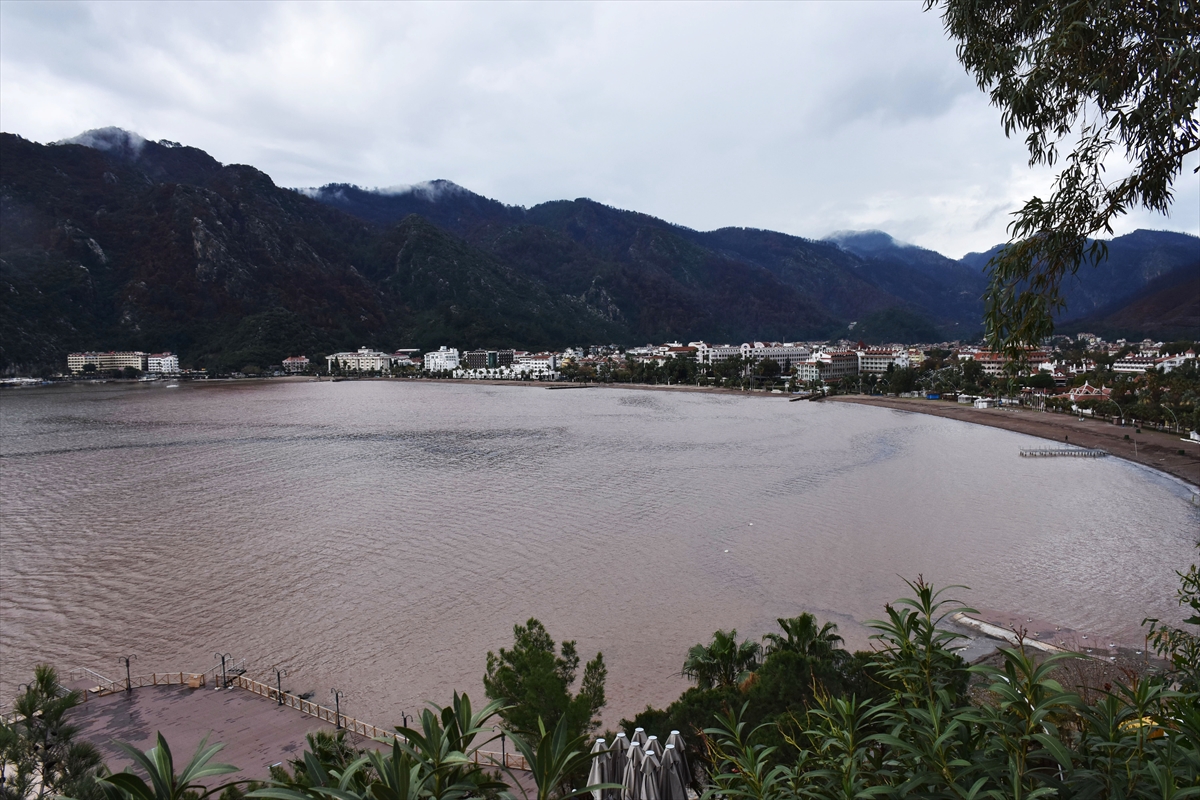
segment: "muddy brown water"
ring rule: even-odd
[[[9,698],[39,660],[124,677],[117,657],[136,653],[135,672],[208,669],[219,651],[249,660],[249,675],[273,680],[272,665],[288,669],[285,687],[326,701],[338,687],[344,712],[384,726],[457,688],[480,698],[486,651],[510,644],[513,624],[537,616],[557,639],[575,638],[585,659],[603,650],[609,671],[607,723],[673,699],[686,685],[678,674],[686,649],[720,627],[757,637],[772,629],[775,618],[809,611],[838,624],[852,647],[868,644],[863,621],[883,615],[884,603],[907,593],[900,576],[969,585],[955,595],[976,606],[1048,620],[1122,643],[1141,644],[1143,617],[1176,615],[1174,570],[1192,562],[1200,514],[1184,484],[1118,459],[1021,459],[1017,452],[1041,440],[961,422],[860,406],[614,389],[573,392],[421,382],[274,382],[83,386],[6,391],[0,401],[0,693]]]

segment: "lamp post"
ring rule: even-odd
[[[1159,404],[1162,409],[1170,413],[1175,423],[1175,432],[1178,433],[1179,431],[1179,424],[1176,415],[1164,404]]]
[[[402,711],[401,713],[402,719],[402,727],[407,728],[409,727],[409,721],[411,718],[406,712]]]
[[[281,684],[282,677],[288,674],[287,670],[276,667],[274,670],[277,676],[277,695],[278,703],[281,707],[284,704],[283,699],[283,694]]]
[[[502,766],[507,768],[506,751],[506,733],[504,729],[498,726],[493,726],[493,730],[499,732],[501,743]]]
[[[331,689],[331,693],[334,695],[335,701],[335,729],[341,729],[340,710],[340,698],[344,693],[335,689]]]
[[[127,678],[126,683],[126,692],[131,694],[132,687],[131,683],[130,662],[137,658],[133,654],[121,657],[119,659],[125,662]]]
[[[220,659],[221,663],[222,677],[222,683],[221,688],[228,688],[226,670],[226,659],[232,659],[231,655],[227,653],[223,654],[219,652],[214,655],[215,657]]]
[[[1124,412],[1120,405],[1114,400],[1109,396],[1106,400],[1111,403],[1118,408],[1118,411],[1120,415],[1120,424],[1123,428],[1124,424]]]

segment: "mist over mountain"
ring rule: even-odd
[[[1177,272],[1179,278],[1200,276],[1200,239],[1183,233],[1142,229],[1107,241],[1107,258],[1095,266],[1081,266],[1077,273],[1064,281],[1063,294],[1068,305],[1055,319],[1062,325],[1084,319],[1097,319],[1130,301],[1152,282]],[[983,253],[969,253],[960,260],[963,265],[983,273],[989,260],[1002,249],[1003,245],[998,245]],[[1142,318],[1129,318],[1127,331],[1132,335],[1150,335],[1162,322],[1152,315]],[[1070,324],[1067,328],[1076,329],[1078,325]]]
[[[444,180],[375,191],[340,183],[302,191],[282,188],[254,167],[221,164],[201,150],[108,127],[48,146],[0,133],[0,370],[60,368],[68,351],[87,349],[175,350],[185,365],[228,369],[275,364],[291,353],[314,355],[355,347],[561,347],[580,343],[824,338],[856,329],[896,338],[953,338],[978,333],[984,280],[977,255],[959,261],[897,242],[881,231],[839,233],[824,242],[746,227],[700,232],[582,198],[549,202],[528,208],[505,205]],[[1080,279],[1079,298],[1092,311],[1131,296],[1161,275],[1196,263],[1200,240],[1180,234],[1142,231],[1112,241],[1110,264]]]

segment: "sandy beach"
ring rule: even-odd
[[[1200,444],[1180,440],[1182,435],[1145,429],[1138,434],[1132,426],[1123,427],[1102,420],[1084,419],[1067,414],[1044,412],[1028,409],[981,409],[949,402],[922,399],[851,395],[833,397],[823,402],[848,402],[944,417],[1036,436],[1050,441],[1106,450],[1112,455],[1156,469],[1180,479],[1195,487],[1200,487]]]
[[[981,409],[955,403],[914,398],[855,395],[838,395],[821,402],[848,402],[949,418],[1026,434],[1056,442],[1090,448],[1102,449],[1115,456],[1156,469],[1185,481],[1200,492],[1200,444],[1186,440],[1186,435],[1143,429],[1139,434],[1133,426],[1122,427],[1103,420],[1081,419],[1072,415],[1033,410],[1001,408]],[[463,379],[437,379],[441,382],[502,387],[590,390],[610,388],[652,391],[707,393],[784,401],[788,396],[770,392],[685,385],[661,385],[614,383],[595,383],[585,384],[524,381]]]

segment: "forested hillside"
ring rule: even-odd
[[[60,369],[68,351],[88,349],[172,350],[186,366],[226,369],[275,364],[291,353],[319,354],[355,347],[515,347],[535,349],[601,342],[623,344],[700,339],[724,341],[816,339],[843,335],[871,340],[972,337],[978,333],[983,281],[976,258],[955,262],[931,251],[899,245],[884,234],[845,234],[826,242],[741,227],[701,232],[585,199],[548,202],[528,209],[500,204],[443,180],[385,193],[339,184],[308,190],[283,189],[254,167],[220,164],[204,152],[172,142],[151,142],[119,129],[106,129],[47,146],[0,133],[0,371]],[[1113,241],[1102,287],[1083,275],[1089,309],[1113,307],[1196,255],[1198,240],[1188,236],[1140,231]],[[1137,327],[1136,308],[1121,321]]]

